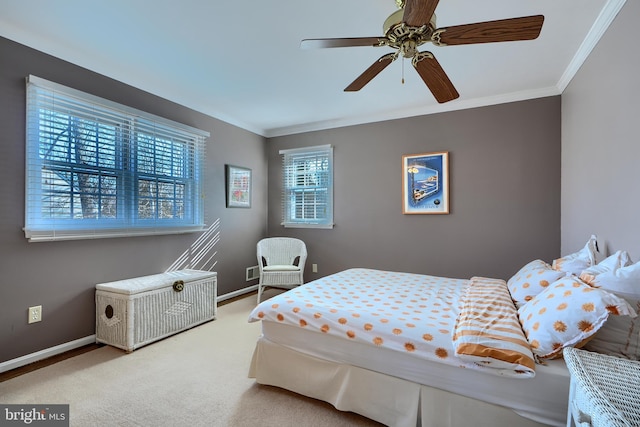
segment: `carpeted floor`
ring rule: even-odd
[[[255,305],[255,294],[219,307],[217,320],[205,324],[141,348],[129,354],[108,345],[0,383],[0,402],[7,404],[70,404],[70,426],[276,426],[281,427],[292,426],[379,426],[380,424],[355,414],[337,411],[330,405],[273,387],[259,385],[247,376],[254,345],[260,333],[260,323],[247,323],[248,314]]]

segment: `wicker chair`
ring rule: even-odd
[[[260,274],[258,289],[258,303],[260,303],[261,297],[264,289],[268,287],[290,289],[303,284],[303,276],[307,253],[306,246],[303,241],[295,238],[279,237],[261,239],[257,244],[257,256]]]

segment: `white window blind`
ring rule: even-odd
[[[28,76],[27,81],[25,235],[31,241],[90,238],[179,233],[202,230],[204,226],[201,177],[204,160],[204,143],[209,133],[57,84],[34,76]]]
[[[282,224],[287,227],[333,228],[333,149],[331,145],[324,145],[305,148],[283,150],[279,151],[283,158],[283,189],[282,202],[283,220]]]

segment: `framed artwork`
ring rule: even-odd
[[[403,175],[402,184],[402,192],[403,214],[449,214],[449,208],[448,151],[407,155],[403,155],[402,164]]]
[[[225,165],[226,183],[226,206],[229,208],[251,208],[251,169],[230,165]]]

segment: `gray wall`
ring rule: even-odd
[[[310,248],[306,276],[307,281],[350,267],[368,267],[456,277],[479,275],[507,278],[524,263],[536,257],[550,261],[560,253],[560,96],[516,103],[273,138],[268,141],[256,135],[65,62],[0,38],[0,92],[1,98],[0,168],[1,180],[0,234],[2,282],[0,286],[0,362],[94,334],[94,283],[165,271],[194,242],[198,235],[129,238],[28,244],[22,232],[24,206],[24,76],[32,74],[211,132],[208,142],[206,184],[206,216],[211,225],[220,219],[220,240],[212,250],[221,295],[245,287],[244,267],[255,264],[255,242],[264,235],[291,235],[303,238]],[[331,230],[282,229],[281,224],[281,202],[280,149],[329,143],[335,145],[335,228]],[[401,155],[445,150],[450,152],[450,215],[403,215],[401,208]],[[254,171],[253,204],[252,209],[225,209],[224,204],[224,163],[248,166]],[[43,322],[27,326],[27,306],[43,304]],[[320,265],[317,275],[310,272],[312,262]]]
[[[25,77],[31,74],[210,132],[212,136],[208,139],[205,179],[205,213],[208,225],[218,224],[219,240],[208,253],[211,260],[205,267],[218,273],[220,295],[254,284],[245,282],[245,267],[256,264],[255,244],[266,232],[267,161],[264,138],[181,106],[0,37],[0,254],[0,362],[5,361],[91,335],[95,333],[94,284],[102,282],[163,272],[191,247],[200,234],[39,243],[28,243],[21,229],[24,221]],[[253,169],[253,207],[249,209],[225,209],[224,166],[227,162]],[[34,305],[43,305],[43,322],[27,325],[27,308]]]
[[[583,245],[588,235],[594,233],[606,244],[604,250],[610,253],[620,250],[628,250],[634,262],[640,259],[640,168],[638,164],[640,157],[640,61],[637,43],[640,38],[640,27],[637,22],[640,12],[640,1],[627,1],[620,12],[562,95],[562,191],[561,240],[562,250],[567,252]]]
[[[352,267],[367,267],[465,278],[474,275],[507,278],[526,262],[539,257],[550,262],[560,254],[560,96],[508,104],[272,138],[268,141],[269,165],[280,165],[279,149],[326,144],[334,144],[335,228],[331,230],[285,229],[281,226],[281,168],[269,167],[268,232],[270,236],[284,235],[300,237],[307,243],[309,254],[305,281]],[[402,215],[401,203],[402,155],[448,150],[450,157],[450,215]],[[318,263],[318,274],[311,273],[309,266]]]

